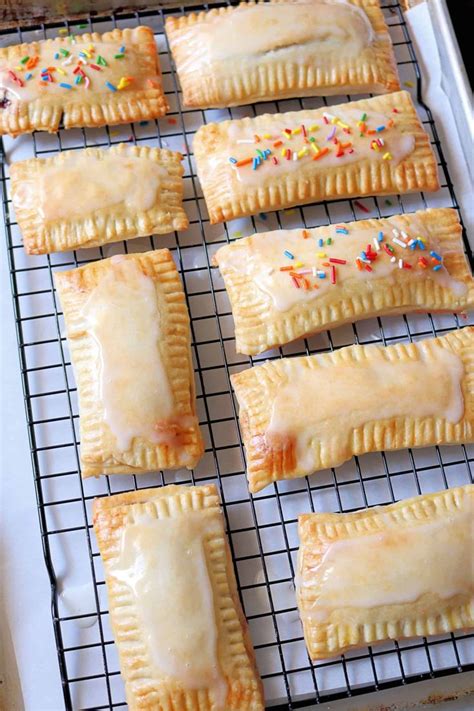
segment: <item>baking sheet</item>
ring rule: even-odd
[[[108,620],[103,574],[90,524],[91,501],[95,495],[174,482],[200,482],[219,480],[242,598],[251,629],[268,704],[320,697],[371,687],[474,662],[471,638],[461,634],[431,639],[429,646],[422,640],[386,644],[313,666],[309,664],[295,607],[293,579],[296,548],[296,517],[300,512],[350,510],[470,481],[474,448],[456,447],[364,456],[334,471],[322,472],[306,480],[279,483],[250,499],[243,473],[244,463],[234,403],[229,387],[228,373],[249,366],[249,360],[235,353],[230,307],[218,272],[209,268],[211,255],[223,241],[258,230],[319,225],[366,216],[350,200],[306,207],[210,227],[190,154],[193,133],[203,121],[300,108],[299,100],[221,111],[180,112],[176,82],[162,30],[161,13],[138,18],[155,28],[173,114],[157,123],[93,130],[61,131],[58,137],[38,134],[4,142],[8,161],[89,145],[104,145],[130,139],[151,145],[160,144],[186,152],[186,208],[192,221],[189,231],[174,236],[135,240],[126,245],[131,252],[166,246],[172,249],[184,280],[192,321],[200,419],[206,435],[207,454],[193,475],[183,472],[82,482],[77,471],[78,418],[75,386],[63,333],[62,317],[52,289],[51,270],[71,267],[102,256],[99,250],[39,257],[24,256],[19,231],[11,214],[12,261],[15,268],[20,316],[39,481],[44,499],[43,511],[60,595],[58,616],[73,708],[112,708],[124,706],[123,689]],[[282,348],[283,355],[321,351],[357,342],[391,342],[433,335],[474,321],[449,315],[431,317],[423,315],[369,320]],[[399,198],[362,200],[374,215],[453,204],[447,186],[435,195],[415,195]],[[403,80],[416,85],[416,78],[399,13],[386,10]],[[105,247],[103,256],[124,252],[123,244]],[[323,105],[322,99],[304,99],[305,108]],[[137,24],[137,17],[117,22],[120,27]],[[37,32],[22,34],[24,42],[39,37]],[[110,26],[98,21],[93,28],[103,32]],[[332,97],[328,103],[333,105],[348,97]]]

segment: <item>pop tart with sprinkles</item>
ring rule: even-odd
[[[217,223],[255,214],[316,202],[354,197],[437,190],[439,186],[436,158],[408,93],[404,91],[325,108],[313,109],[212,123],[201,127],[196,133],[193,144],[197,168],[211,223]]]
[[[308,229],[283,230],[257,233],[221,247],[214,256],[214,264],[219,266],[230,299],[235,326],[237,352],[253,355],[325,329],[371,317],[416,312],[461,312],[474,308],[474,280],[463,249],[462,230],[456,210],[449,208],[436,208],[379,219],[369,219]]]
[[[28,44],[14,45],[0,49],[0,135],[16,136],[38,130],[56,132],[62,121],[64,128],[104,126],[157,118],[163,116],[169,108],[163,89],[161,73],[153,31],[149,27],[141,26],[135,28],[117,29],[103,34],[89,33],[77,36],[58,37]]]

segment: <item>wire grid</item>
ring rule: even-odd
[[[51,584],[52,615],[66,709],[113,709],[127,706],[109,622],[103,570],[91,526],[91,502],[95,496],[175,482],[194,483],[218,481],[241,598],[249,622],[269,709],[292,709],[439,676],[474,669],[473,636],[461,633],[385,644],[354,651],[332,660],[311,664],[306,652],[295,603],[294,584],[297,514],[310,511],[349,511],[472,481],[473,449],[466,446],[376,454],[355,459],[339,468],[294,481],[278,482],[251,498],[244,479],[245,459],[229,375],[264,357],[250,359],[236,354],[229,305],[220,275],[210,267],[213,251],[240,233],[338,222],[364,217],[354,200],[341,200],[247,219],[211,227],[197,180],[191,148],[192,134],[208,120],[340,103],[341,98],[292,100],[222,111],[182,110],[179,87],[163,28],[166,14],[185,11],[153,10],[3,31],[0,40],[4,45],[55,36],[58,29],[99,31],[142,23],[154,27],[171,111],[166,119],[123,127],[61,131],[55,136],[40,134],[3,141],[0,171],[9,261],[23,385],[44,555]],[[53,269],[71,268],[116,253],[165,247],[172,249],[181,274],[190,312],[199,416],[207,444],[204,458],[194,471],[80,480],[77,397],[60,308],[53,285]],[[191,223],[188,231],[168,237],[153,237],[67,254],[25,257],[12,211],[7,162],[31,155],[42,156],[66,149],[111,145],[123,141],[171,147],[185,153],[185,204]],[[435,195],[393,196],[390,206],[385,199],[363,199],[373,217],[435,206],[458,206],[431,112],[422,103],[419,67],[399,3],[384,4],[402,78],[414,81],[419,111],[438,158],[442,189]],[[439,335],[470,322],[455,314],[378,318],[333,330],[268,353],[265,357],[322,352],[353,343],[390,343]],[[466,249],[472,267],[472,257],[464,234]]]

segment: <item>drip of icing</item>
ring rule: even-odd
[[[363,282],[369,290],[373,282],[399,273],[398,261],[392,262],[382,247],[383,243],[395,247],[397,254],[415,267],[409,271],[402,270],[407,279],[430,279],[460,296],[467,292],[466,284],[452,278],[444,267],[438,271],[417,268],[417,258],[433,249],[438,252],[439,248],[431,239],[424,225],[414,217],[409,224],[386,220],[379,226],[386,234],[377,258],[372,264],[372,271],[359,271],[355,261],[368,244],[373,248],[373,240],[378,231],[372,227],[362,227],[347,224],[348,234],[338,234],[335,225],[313,230],[283,230],[265,233],[257,233],[223,248],[218,253],[219,267],[250,277],[258,289],[268,297],[269,307],[283,313],[297,305],[320,298],[334,287],[329,278],[319,279],[311,274],[307,277],[310,283],[317,285],[317,289],[296,288],[287,271],[280,271],[280,267],[288,267],[296,263],[303,264],[302,269],[316,269],[329,272],[322,264],[332,258],[346,260],[346,265],[336,264],[338,285],[353,281]],[[391,242],[392,228],[405,231],[425,240],[426,251],[417,250],[401,249]],[[324,246],[318,247],[318,238],[324,238]],[[284,253],[287,250],[295,259],[291,261]],[[326,238],[332,238],[332,243],[328,246]],[[319,252],[326,256],[318,258]]]
[[[468,498],[468,511],[451,512],[448,516],[429,521],[401,527],[387,516],[387,526],[382,532],[324,543],[322,560],[319,565],[307,568],[299,581],[300,591],[306,588],[316,588],[316,593],[310,609],[303,612],[303,617],[325,622],[334,611],[353,608],[374,608],[380,606],[416,603],[423,595],[435,594],[444,600],[460,595],[471,596],[474,586],[474,568],[472,554],[474,543],[473,512]]]
[[[111,563],[109,570],[111,576],[124,583],[130,588],[151,665],[156,668],[158,675],[167,675],[178,681],[185,689],[194,690],[210,688],[214,698],[213,710],[226,711],[227,683],[220,667],[218,657],[218,630],[215,615],[215,606],[204,546],[206,536],[215,532],[222,533],[219,522],[198,512],[187,512],[182,516],[159,519],[140,513],[137,517],[131,511],[131,520],[123,530],[118,557]]]
[[[321,0],[316,2],[260,4],[240,6],[236,11],[225,15],[208,15],[204,21],[192,26],[181,34],[179,42],[186,42],[188,47],[187,58],[180,65],[180,73],[221,74],[225,62],[238,61],[243,64],[258,57],[260,63],[273,62],[279,54],[288,62],[307,62],[308,52],[315,56],[315,62],[328,62],[327,57],[336,54],[338,58],[359,56],[374,40],[374,32],[366,13],[359,7],[343,2],[327,2]]]
[[[94,587],[92,583],[87,583],[80,585],[69,585],[65,586],[60,595],[60,600],[67,612],[69,616],[79,617],[74,621],[79,628],[89,628],[97,622],[97,614],[89,615],[87,614],[96,609],[96,604]],[[82,615],[88,615],[87,617],[82,617]]]
[[[142,437],[154,443],[166,442],[173,434],[166,435],[166,425],[170,425],[174,412],[174,399],[160,351],[161,326],[158,298],[154,281],[140,270],[136,260],[118,256],[111,258],[106,273],[91,293],[84,309],[87,327],[97,346],[99,357],[99,396],[104,408],[104,419],[116,439],[117,449],[121,452],[128,451],[134,437]]]
[[[66,219],[121,205],[134,211],[146,211],[154,206],[159,195],[161,179],[167,176],[167,170],[151,160],[133,155],[125,151],[121,154],[105,152],[100,156],[69,153],[61,163],[50,166],[41,171],[39,181],[33,190],[28,181],[19,186],[15,199],[14,204],[28,209],[36,209],[45,222]]]
[[[295,440],[298,472],[310,474],[314,469],[313,448],[318,442],[332,440],[336,435],[342,446],[347,443],[356,429],[369,423],[404,416],[419,418],[436,417],[455,423],[463,417],[464,402],[461,384],[464,374],[464,367],[460,357],[446,348],[432,346],[429,351],[419,344],[417,357],[407,361],[385,360],[383,350],[377,359],[364,359],[352,364],[334,366],[313,355],[314,367],[304,369],[304,379],[298,369],[298,361],[286,362],[286,383],[279,388],[272,404],[271,418],[265,436],[268,445],[275,448],[290,438]]]

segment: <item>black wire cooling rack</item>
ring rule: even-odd
[[[155,29],[171,113],[163,120],[113,128],[60,131],[56,136],[40,134],[2,141],[0,173],[9,263],[23,387],[44,556],[51,584],[52,615],[66,709],[113,709],[127,706],[108,618],[103,571],[91,527],[91,503],[94,496],[178,481],[192,483],[218,481],[242,601],[250,626],[269,709],[291,709],[474,669],[473,637],[463,633],[379,645],[312,665],[306,653],[296,610],[293,584],[297,513],[319,510],[347,511],[472,481],[473,450],[464,446],[372,455],[356,459],[340,468],[295,481],[277,483],[251,498],[244,477],[244,454],[228,375],[249,365],[249,359],[236,355],[230,309],[219,273],[211,268],[211,257],[218,245],[242,234],[283,227],[308,227],[364,217],[359,201],[343,200],[275,213],[216,227],[210,225],[196,175],[192,152],[192,135],[203,121],[323,105],[324,99],[304,99],[241,108],[223,112],[182,110],[177,79],[163,30],[165,14],[180,10],[153,10],[1,31],[0,45],[53,37],[63,28],[74,34],[146,23]],[[193,472],[164,473],[133,477],[102,477],[97,481],[81,480],[79,473],[76,388],[73,379],[60,308],[53,286],[53,269],[70,268],[120,251],[141,251],[165,246],[173,251],[182,277],[190,312],[199,414],[207,445],[204,459]],[[89,146],[108,146],[122,141],[167,146],[185,154],[185,204],[191,224],[187,232],[165,237],[140,239],[103,248],[49,256],[26,257],[11,209],[8,164],[11,160]],[[420,114],[438,158],[441,188],[437,194],[362,200],[363,206],[375,217],[432,206],[458,206],[432,115],[421,99],[421,79],[414,48],[398,1],[384,5],[403,83],[413,88]],[[307,339],[270,353],[269,357],[320,352],[355,343],[383,343],[439,335],[469,322],[461,317],[449,314],[373,319]],[[472,255],[465,235],[466,250],[472,267]]]

